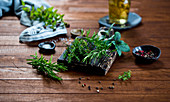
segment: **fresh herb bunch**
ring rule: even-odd
[[[123,75],[119,75],[118,79],[122,79],[124,81],[129,79],[130,77],[131,79],[131,70],[128,70],[128,72],[124,72],[124,74]]]
[[[36,68],[38,72],[40,72],[44,74],[45,75],[46,75],[51,78],[57,80],[61,80],[63,79],[59,77],[53,72],[58,72],[67,70],[67,67],[62,64],[60,64],[52,63],[52,59],[53,55],[51,55],[51,57],[49,61],[44,58],[42,54],[40,58],[38,58],[37,53],[36,51],[35,55],[29,55],[34,58],[32,59],[27,59],[27,61],[31,61],[32,62],[27,62],[27,64],[29,64],[33,66],[33,68]]]
[[[62,23],[65,23],[63,24],[67,26],[65,27],[70,26],[65,22],[64,22],[64,18],[63,20],[64,14],[60,14],[56,12],[59,10],[55,9],[57,10],[53,10],[53,7],[47,8],[45,10],[44,6],[42,6],[39,8],[36,9],[36,11],[33,5],[31,8],[30,10],[30,8],[25,6],[25,3],[21,0],[22,2],[22,7],[23,5],[22,9],[29,14],[29,18],[32,20],[37,20],[41,22],[44,22],[45,24],[44,28],[45,28],[49,25],[51,26],[49,27],[55,31],[56,29],[56,27],[60,26],[61,22]]]
[[[79,39],[81,38],[76,38],[72,45],[68,46],[65,53],[64,54],[64,58],[68,60],[68,63],[71,63],[72,61],[85,62],[90,64],[93,59],[94,63],[104,56],[107,57],[111,57],[106,53],[110,50],[112,52],[117,51],[119,56],[121,56],[123,50],[124,53],[125,52],[131,51],[130,50],[129,46],[123,41],[121,39],[120,41],[121,35],[119,32],[115,32],[115,34],[110,37],[106,39],[106,37],[100,38],[100,36],[96,33],[93,34],[92,37],[89,37],[90,31],[91,30],[87,31],[86,37]],[[111,26],[109,30],[110,31],[106,31],[107,34],[110,33]],[[114,49],[111,49],[112,46],[114,46]],[[81,30],[83,36],[83,29],[82,31]]]
[[[80,62],[82,61],[82,57],[83,59],[85,55],[86,57],[86,55],[89,51],[88,45],[86,41],[82,39],[77,38],[73,41],[75,42],[71,44],[73,45],[69,46],[69,44],[64,55],[64,58],[68,57],[67,58],[69,64],[70,62],[71,64],[72,60],[76,60]]]

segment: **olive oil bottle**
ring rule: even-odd
[[[109,0],[109,23],[113,23],[122,25],[126,23],[127,23],[129,13],[131,1],[129,0]]]

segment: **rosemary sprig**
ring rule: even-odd
[[[33,66],[33,68],[36,68],[38,72],[40,72],[44,74],[45,75],[46,75],[51,78],[57,80],[61,80],[63,79],[58,76],[57,75],[55,72],[58,72],[67,70],[67,67],[62,64],[60,64],[52,63],[52,59],[53,55],[51,55],[51,57],[49,61],[44,58],[42,54],[41,53],[41,57],[39,59],[37,53],[36,51],[35,55],[29,55],[34,58],[32,59],[27,59],[27,61],[30,61],[26,63],[29,64]]]

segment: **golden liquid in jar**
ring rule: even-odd
[[[127,23],[129,13],[130,7],[130,0],[109,0],[109,23],[113,23],[122,25],[123,24]]]

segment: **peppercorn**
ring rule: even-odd
[[[81,81],[79,81],[79,84],[81,84]]]
[[[136,52],[135,51],[136,55],[147,58],[147,57],[150,58],[156,57],[156,56],[151,50],[147,52],[145,51],[140,50]]]
[[[97,90],[97,93],[99,93],[99,90]]]
[[[96,89],[99,89],[97,86]]]
[[[78,79],[81,80],[81,78]]]
[[[101,81],[98,81],[98,83],[101,83]]]
[[[91,90],[91,88],[92,87],[88,86],[88,89]]]
[[[112,86],[111,89],[114,89],[114,86]]]
[[[82,87],[84,87],[84,84],[82,84]]]
[[[103,90],[103,87],[99,88],[102,90]]]
[[[114,85],[114,83],[111,84]]]

